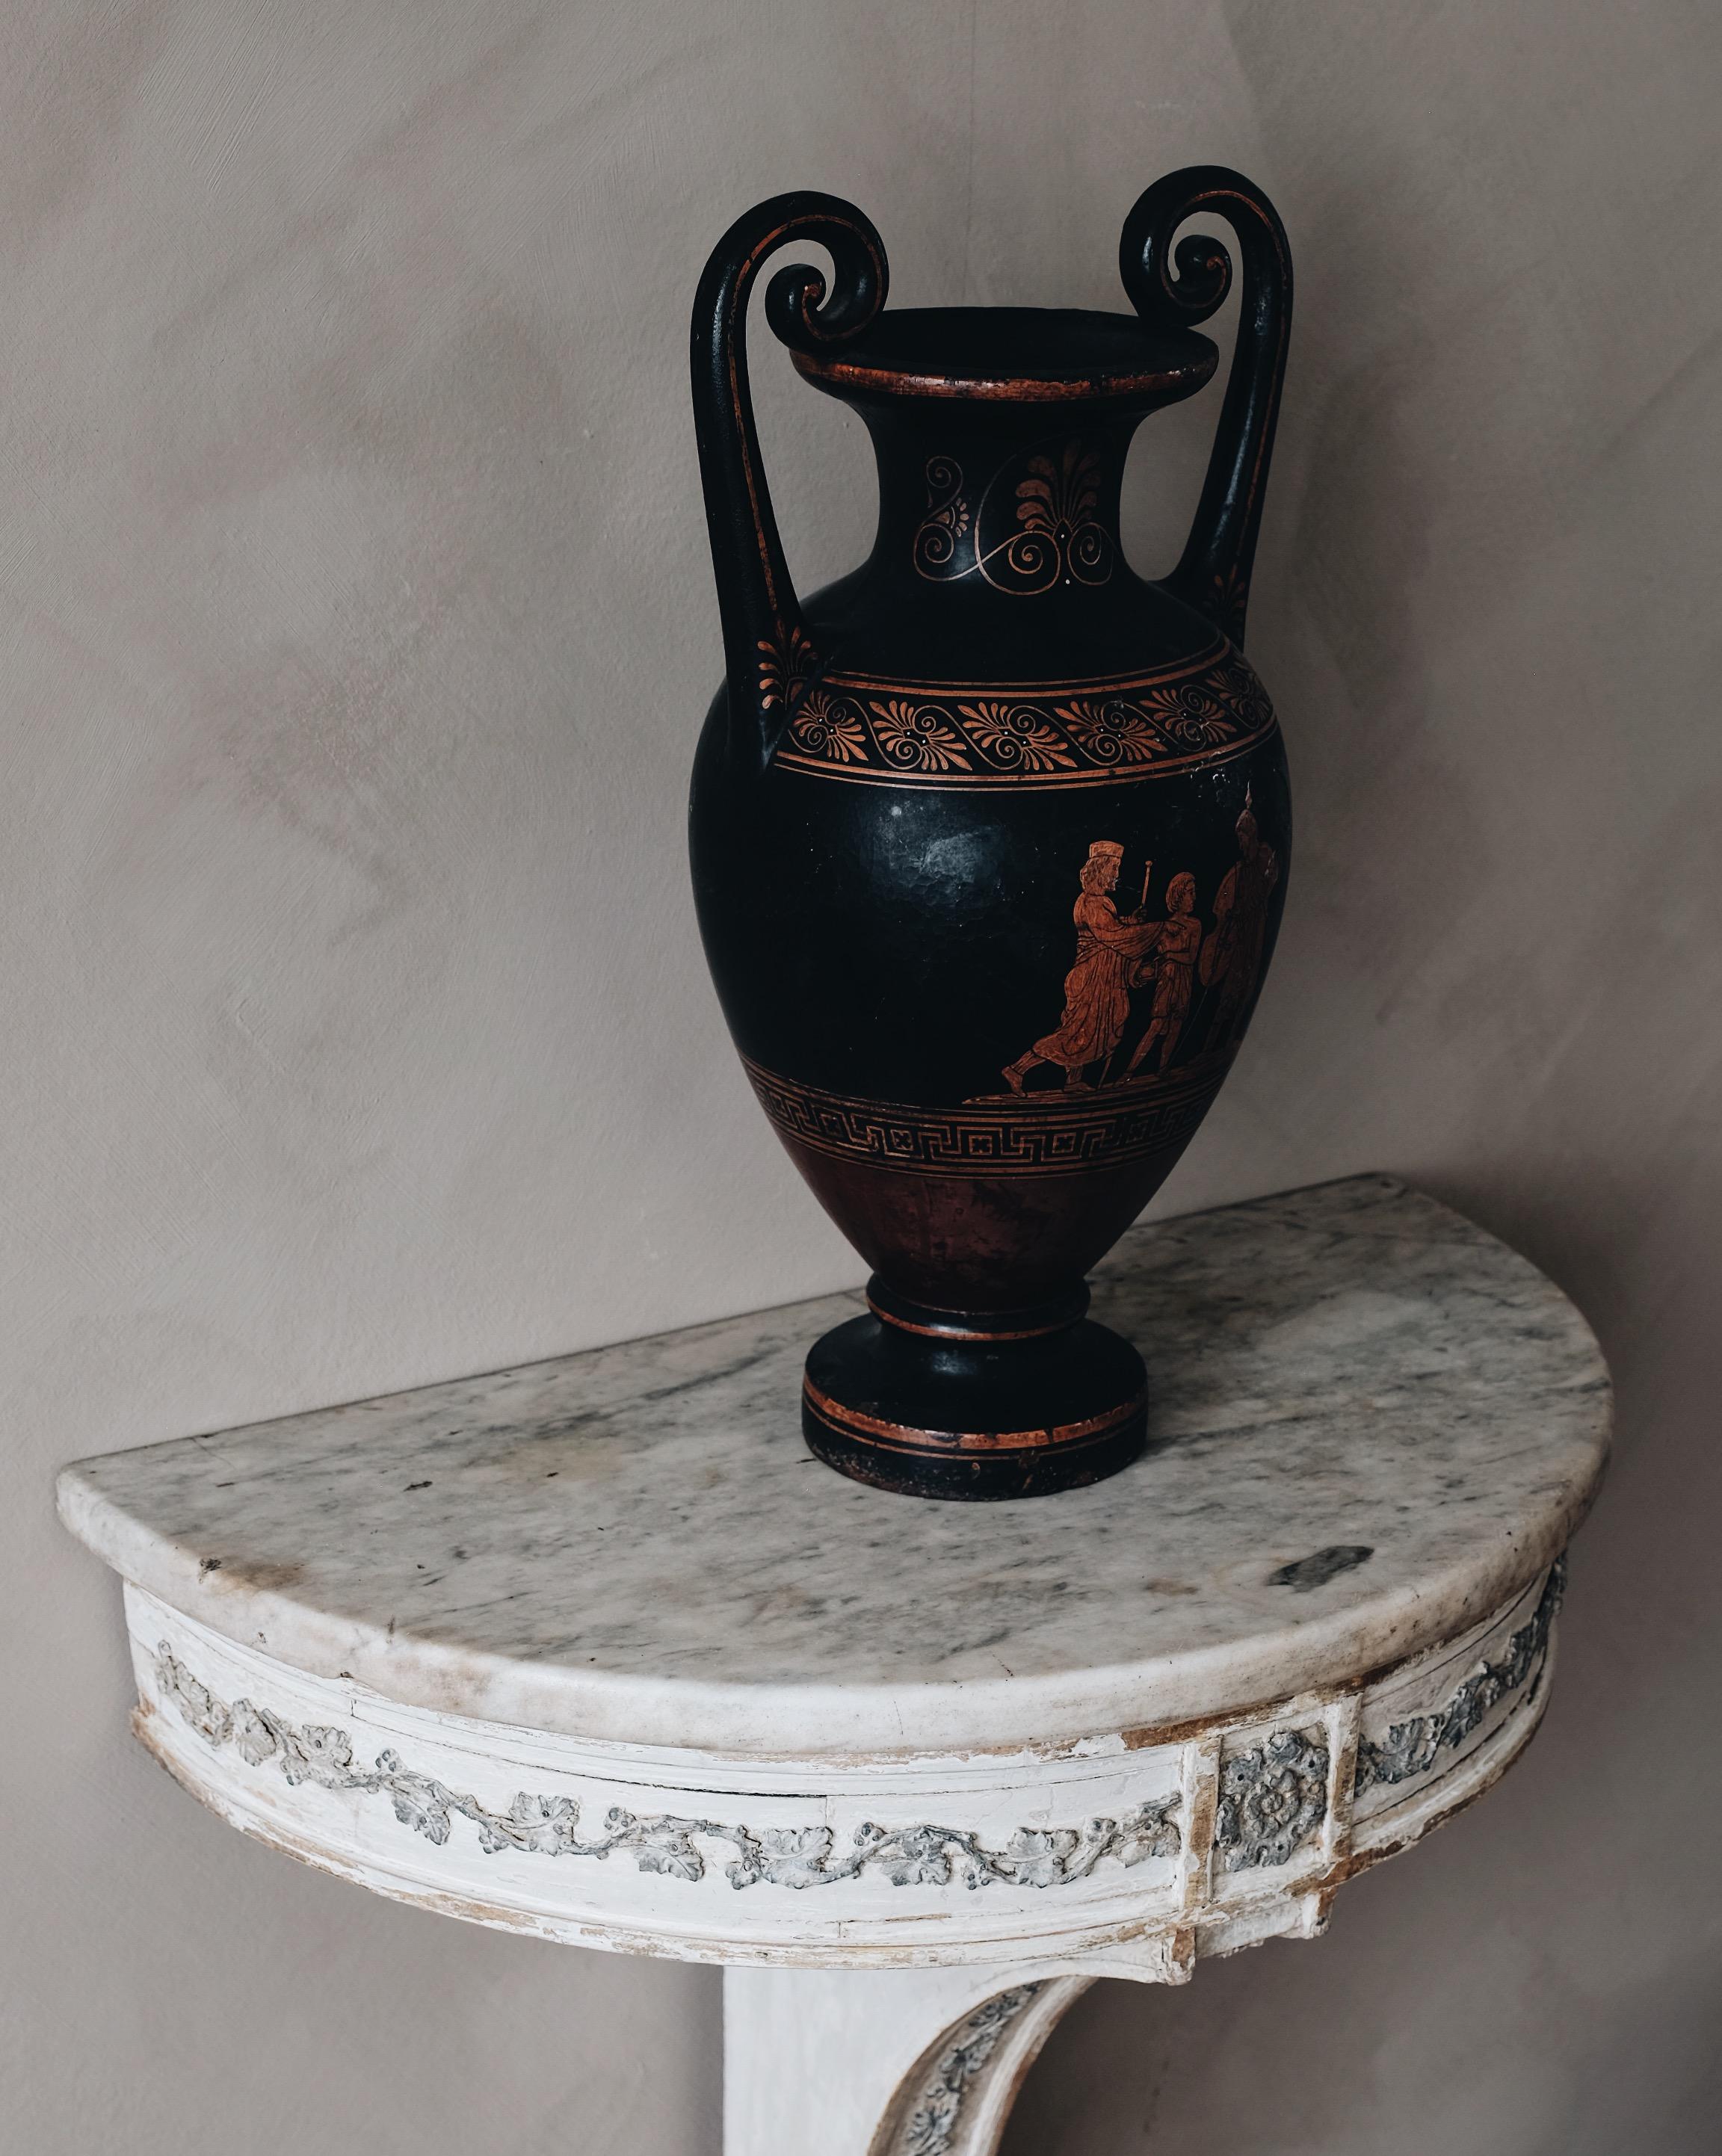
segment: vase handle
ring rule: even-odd
[[[1292,311],[1293,268],[1283,226],[1268,199],[1247,179],[1225,167],[1191,167],[1164,177],[1143,193],[1125,222],[1120,244],[1120,275],[1143,321],[1159,330],[1191,328],[1210,317],[1226,299],[1231,280],[1231,257],[1217,239],[1192,235],[1172,246],[1178,228],[1191,216],[1207,213],[1224,218],[1236,237],[1242,259],[1243,285],[1234,354],[1221,418],[1191,533],[1166,588],[1211,619],[1241,649],[1251,576],[1284,373]]]
[[[708,259],[694,300],[691,328],[692,396],[704,496],[725,645],[732,751],[761,769],[820,665],[805,629],[789,578],[762,466],[748,382],[746,339],[747,307],[758,268],[780,246],[794,239],[819,244],[832,256],[835,286],[828,301],[825,276],[805,263],[785,267],[773,278],[767,292],[767,317],[778,336],[794,349],[810,352],[843,344],[865,331],[884,303],[889,274],[884,250],[871,223],[851,204],[820,192],[797,192],[774,198],[743,215],[726,233]]]

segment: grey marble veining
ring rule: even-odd
[[[447,1712],[650,1745],[1013,1743],[1222,1711],[1375,1666],[1483,1617],[1562,1548],[1594,1493],[1608,1440],[1608,1380],[1591,1334],[1561,1293],[1519,1256],[1428,1198],[1370,1176],[1133,1230],[1095,1281],[1095,1313],[1135,1337],[1150,1364],[1152,1450],[1126,1472],[1096,1487],[1014,1504],[938,1504],[865,1489],[814,1462],[798,1435],[799,1366],[808,1342],[857,1300],[834,1296],[456,1383],[83,1462],[61,1478],[66,1522],[117,1569],[194,1618],[303,1667]]]

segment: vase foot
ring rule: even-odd
[[[1117,1333],[1086,1317],[1087,1290],[1031,1310],[974,1315],[935,1309],[901,1297],[876,1280],[869,1285],[870,1314],[846,1322],[820,1338],[808,1356],[803,1392],[802,1424],[808,1448],[824,1462],[856,1480],[897,1492],[939,1499],[984,1501],[1041,1496],[1102,1480],[1126,1466],[1143,1450],[1146,1435],[1147,1373],[1139,1353]]]

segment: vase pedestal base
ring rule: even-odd
[[[1034,1496],[1097,1481],[1118,1471],[1140,1454],[1146,1439],[1147,1373],[1140,1354],[1119,1335],[1086,1317],[1087,1287],[1036,1309],[975,1314],[935,1309],[900,1296],[876,1278],[868,1286],[870,1312],[823,1335],[809,1353],[804,1382],[801,1421],[807,1445],[825,1464],[871,1486],[928,1498],[982,1501]]]

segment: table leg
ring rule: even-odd
[[[1058,2019],[1093,1979],[1087,1976],[976,1968],[866,1971],[794,1970],[733,1966],[725,1971],[725,2156],[993,2156],[1021,2080]]]

